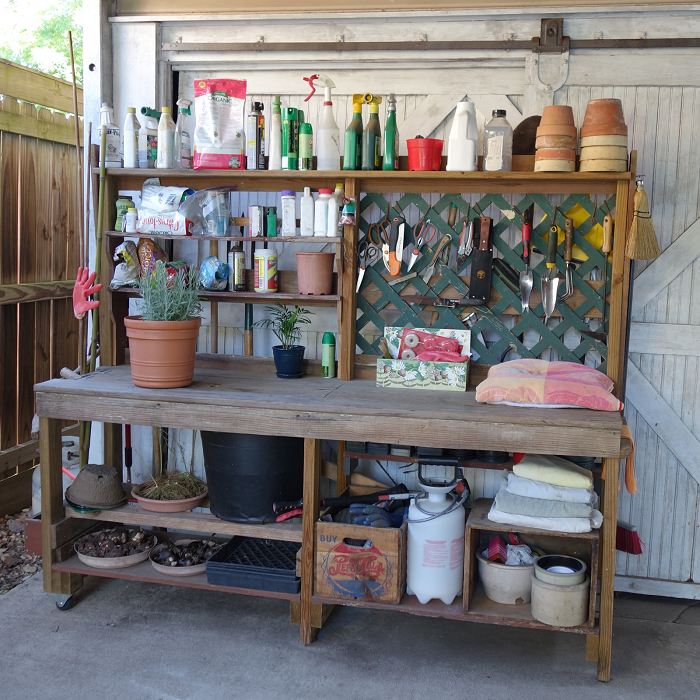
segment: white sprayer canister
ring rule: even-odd
[[[452,501],[446,495],[452,487],[442,487],[422,486],[428,493],[428,498],[416,499],[421,510],[416,506],[416,500],[411,501],[408,516],[407,565],[407,586],[423,605],[433,599],[439,599],[448,606],[462,590],[465,528],[466,516],[464,508],[460,505],[449,512],[430,519],[431,514],[439,514],[446,510]]]
[[[256,249],[254,256],[254,291],[262,293],[278,292],[278,269],[277,271],[278,258],[276,250],[272,249]]]

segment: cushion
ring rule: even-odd
[[[544,360],[524,358],[510,361],[491,367],[487,377],[476,389],[476,400],[480,402],[493,403],[505,403],[519,406],[585,408],[607,411],[620,411],[624,404],[611,394],[613,383],[606,375],[596,369],[575,363],[558,361],[550,362]]]

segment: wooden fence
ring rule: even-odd
[[[57,376],[62,367],[76,368],[78,353],[78,325],[72,313],[72,289],[79,258],[79,216],[73,117],[13,98],[27,99],[30,95],[51,109],[71,110],[70,83],[0,60],[0,191],[0,517],[25,507],[31,502],[31,470],[36,461],[37,440],[32,439],[32,419],[35,411],[33,385]]]

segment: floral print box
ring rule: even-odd
[[[463,363],[413,360],[403,360],[398,357],[403,327],[390,327],[386,326],[384,332],[392,359],[378,358],[377,363],[377,375],[376,382],[378,386],[398,388],[413,388],[450,391],[466,391],[468,379],[469,360]],[[462,347],[461,355],[470,356],[470,331],[446,329],[439,330],[419,328],[415,330],[439,336],[457,339]]]

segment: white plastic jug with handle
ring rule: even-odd
[[[467,101],[457,103],[448,142],[448,149],[446,171],[453,171],[468,172],[477,170],[477,158],[478,136],[474,103]]]

